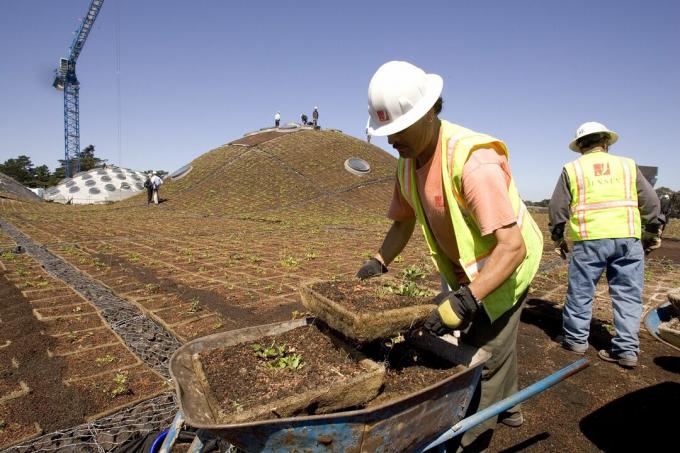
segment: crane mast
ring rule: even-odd
[[[79,82],[76,76],[76,63],[99,12],[105,0],[92,0],[85,17],[77,30],[76,35],[69,49],[68,58],[62,58],[56,72],[56,76],[53,85],[56,89],[64,91],[64,135],[65,139],[64,164],[65,176],[70,178],[72,169],[71,160],[75,160],[75,171],[80,172],[80,140],[79,117]]]

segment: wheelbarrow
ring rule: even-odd
[[[298,451],[363,452],[422,451],[433,449],[487,419],[497,415],[588,366],[588,359],[582,359],[523,390],[467,418],[464,417],[481,375],[483,365],[490,356],[488,352],[462,344],[457,345],[455,355],[465,366],[452,368],[452,375],[432,385],[401,398],[396,398],[374,407],[319,415],[300,416],[230,424],[220,424],[213,419],[208,400],[191,365],[192,354],[256,339],[277,332],[287,331],[313,322],[313,317],[225,332],[191,341],[177,350],[170,360],[170,372],[175,384],[180,409],[164,437],[159,452],[170,452],[181,427],[185,425],[199,429],[189,452],[200,452],[204,441],[211,436],[216,436],[246,452],[281,452]]]
[[[671,303],[666,301],[661,303],[650,309],[644,318],[644,325],[648,332],[656,339],[675,349],[680,351],[680,332],[675,331],[665,328],[664,324],[676,317],[677,317],[677,311]]]

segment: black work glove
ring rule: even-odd
[[[555,251],[561,258],[566,260],[569,252],[569,248],[567,243],[565,239],[562,239],[558,241],[555,241]]]
[[[439,305],[425,320],[423,327],[434,334],[440,336],[452,330],[465,329],[471,322],[479,308],[479,303],[473,295],[467,286],[463,286],[454,292],[442,292],[432,301]]]
[[[383,274],[388,272],[387,267],[377,259],[374,257],[364,263],[357,273],[356,276],[358,279],[363,280]]]

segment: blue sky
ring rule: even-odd
[[[621,135],[611,152],[635,158],[640,165],[660,165],[659,185],[680,190],[680,153],[676,148],[680,113],[680,2],[669,0],[629,1],[486,0],[470,1],[426,1],[246,2],[206,0],[106,0],[77,64],[80,92],[81,147],[94,143],[98,156],[134,169],[176,169],[209,150],[272,123],[273,112],[280,109],[284,122],[298,120],[300,114],[319,106],[321,125],[364,139],[367,83],[380,64],[393,59],[406,60],[444,77],[444,119],[502,138],[509,146],[513,172],[523,197],[534,200],[550,197],[562,165],[577,156],[566,147],[579,123],[599,120]],[[63,155],[63,95],[50,86],[59,58],[66,56],[80,17],[86,13],[90,0],[0,0],[0,102],[0,161],[25,153],[36,163],[54,167]],[[116,35],[119,39],[120,76],[116,76]],[[374,143],[388,150],[386,140],[375,138]]]

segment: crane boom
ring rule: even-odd
[[[64,91],[64,126],[65,148],[64,168],[66,177],[71,177],[71,157],[75,160],[76,172],[80,171],[80,144],[79,121],[79,82],[75,73],[76,63],[99,12],[105,0],[91,0],[87,13],[77,31],[74,39],[69,49],[69,56],[60,60],[53,86],[58,89]]]

